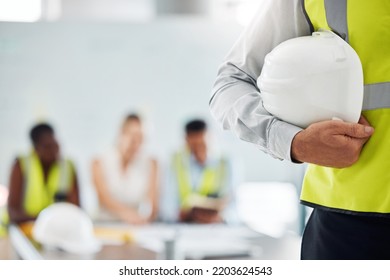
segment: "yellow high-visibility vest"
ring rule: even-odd
[[[310,164],[305,175],[301,196],[301,200],[304,204],[323,207],[337,211],[361,214],[390,214],[390,1],[378,0],[301,0],[313,32],[322,29],[331,30],[338,34],[352,46],[358,54],[363,65],[364,79],[364,91],[363,114],[374,128],[375,132],[363,148],[358,162],[347,168],[331,168]]]
[[[71,190],[74,174],[72,163],[68,160],[62,159],[53,164],[48,174],[47,179],[45,183],[43,169],[41,163],[37,155],[33,152],[32,154],[26,157],[21,157],[20,160],[22,171],[24,175],[24,208],[27,214],[32,216],[36,216],[45,208],[55,202],[55,198],[57,194],[67,195]]]
[[[7,227],[9,220],[9,218],[6,210],[5,207],[4,208],[0,208],[0,238],[1,238],[7,235]]]
[[[190,155],[188,151],[184,152],[179,152],[175,154],[173,160],[173,164],[176,174],[179,191],[179,195],[181,207],[184,208],[188,207],[188,200],[192,194],[194,194],[206,197],[209,196],[220,196],[224,189],[226,185],[226,161],[222,157],[219,161],[219,163],[214,166],[207,166],[203,171],[199,186],[192,186],[190,177],[189,160]]]
[[[70,160],[62,159],[53,164],[48,175],[47,181],[45,183],[43,169],[41,163],[36,153],[32,152],[30,155],[18,158],[21,167],[24,180],[23,184],[23,206],[26,213],[31,216],[36,217],[44,209],[55,202],[56,195],[60,194],[65,196],[69,194],[71,190],[74,177],[74,171],[73,166]],[[0,237],[6,235],[6,228],[9,222],[9,217],[7,211],[3,211],[0,217]]]

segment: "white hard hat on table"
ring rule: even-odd
[[[69,203],[62,202],[50,205],[42,211],[40,213],[35,221],[32,233],[34,239],[43,245],[58,248],[71,253],[82,254],[89,254],[98,252],[101,248],[101,244],[94,235],[93,224],[90,218],[81,208]]]
[[[260,76],[257,81],[263,101],[264,108],[273,115],[280,119],[295,125],[305,128],[313,123],[326,120],[337,119],[355,123],[359,120],[362,108],[364,84],[362,67],[359,57],[352,47],[334,33],[329,31],[314,32],[311,36],[299,37],[285,41],[272,50],[267,56]]]

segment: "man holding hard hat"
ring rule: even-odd
[[[314,208],[303,235],[301,259],[390,259],[390,150],[388,143],[390,136],[390,5],[381,0],[363,1],[331,0],[264,0],[260,10],[251,24],[240,37],[220,67],[210,103],[212,114],[225,128],[233,131],[243,140],[256,144],[260,149],[276,158],[299,162],[310,162],[304,181],[301,196],[302,203]],[[288,106],[297,113],[289,112]]]

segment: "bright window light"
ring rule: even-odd
[[[39,20],[41,16],[42,10],[42,0],[0,0],[0,21],[24,22],[34,22]]]
[[[239,24],[243,26],[247,26],[248,25],[258,9],[259,3],[256,1],[247,1],[240,4],[237,9],[236,15],[236,19]]]
[[[289,231],[289,229],[294,228],[298,221],[299,209],[299,201],[295,186],[289,183],[279,182],[247,182],[240,186],[237,193],[237,206],[239,215],[242,221],[255,231],[268,235],[275,238],[280,238]]]

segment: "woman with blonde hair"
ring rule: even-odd
[[[158,166],[157,161],[145,152],[143,148],[143,142],[144,136],[141,118],[135,114],[130,114],[125,119],[121,127],[117,145],[112,149],[93,161],[92,166],[92,179],[96,189],[100,205],[99,220],[120,220],[132,224],[144,224],[152,221],[157,217],[158,187]]]

